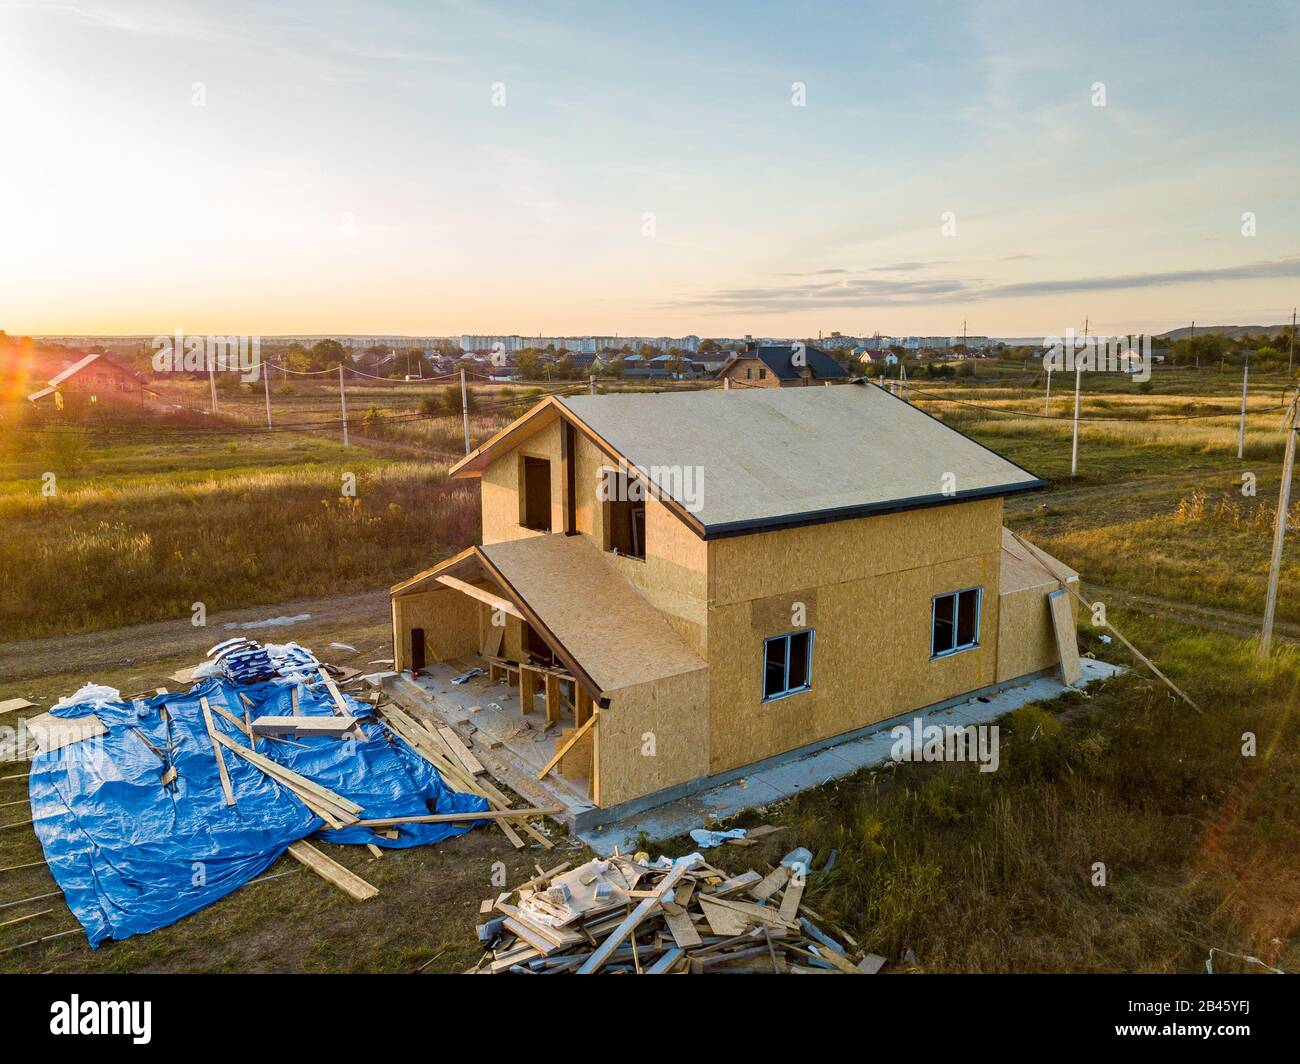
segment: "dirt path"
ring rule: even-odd
[[[1259,637],[1262,619],[1259,615],[1182,602],[1085,583],[1086,593],[1108,603],[1129,607],[1159,617],[1244,638]],[[1274,638],[1281,642],[1300,643],[1300,625],[1275,621]]]
[[[197,662],[213,644],[241,634],[262,642],[299,641],[309,646],[318,636],[359,646],[347,633],[385,626],[389,616],[389,597],[386,587],[367,592],[300,600],[211,614],[206,627],[194,627],[185,619],[149,623],[66,636],[0,643],[0,683],[46,676],[160,662],[183,656]],[[278,617],[294,617],[310,615],[293,623],[261,626],[255,623]],[[253,621],[254,627],[239,627]]]

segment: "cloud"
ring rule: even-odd
[[[1215,268],[1057,279],[998,284],[979,279],[945,278],[887,278],[870,276],[885,268],[874,268],[865,275],[846,275],[840,279],[779,286],[724,289],[670,303],[661,306],[761,313],[825,307],[851,309],[919,306],[1078,292],[1152,288],[1192,283],[1300,277],[1300,257]],[[901,264],[891,268],[902,272],[925,264]],[[827,270],[792,276],[813,278]]]

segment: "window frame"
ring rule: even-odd
[[[983,585],[975,585],[932,596],[931,621],[931,650],[930,659],[934,660],[953,656],[962,652],[980,647],[983,594]],[[939,599],[953,598],[952,631],[953,646],[949,649],[936,651],[935,647],[937,608]],[[977,595],[974,615],[975,629],[972,643],[957,644],[960,619],[960,596],[973,591]]]
[[[760,690],[763,704],[777,701],[810,691],[812,687],[815,637],[815,629],[810,627],[764,638],[760,667]],[[784,676],[786,687],[779,693],[767,695],[767,665],[769,644],[783,640],[786,645],[785,655]],[[790,650],[794,636],[808,635],[805,684],[793,689],[788,688],[790,670]]]

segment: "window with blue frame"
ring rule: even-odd
[[[979,646],[979,628],[982,588],[976,587],[934,596],[932,602],[932,657],[941,657]]]
[[[764,651],[763,698],[766,702],[810,689],[814,633],[811,629],[765,639]]]

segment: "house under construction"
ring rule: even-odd
[[[477,699],[538,726],[546,768],[602,813],[641,808],[735,770],[904,714],[1058,666],[1061,645],[1074,649],[1073,614],[1047,596],[1078,576],[1054,559],[1015,540],[1003,526],[1003,498],[1043,486],[1037,477],[874,385],[549,397],[453,466],[451,476],[480,480],[483,541],[392,588],[395,669],[407,675],[477,663],[498,681]]]

